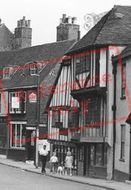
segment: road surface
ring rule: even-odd
[[[37,174],[24,171],[23,170],[10,167],[6,166],[0,164],[0,190],[105,190],[102,188],[100,188],[86,185],[74,182],[53,178],[48,176],[44,176],[40,174]]]

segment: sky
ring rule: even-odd
[[[130,5],[131,7],[131,0],[0,0],[0,18],[2,19],[2,23],[6,23],[4,24],[13,32],[17,24],[17,20],[22,19],[23,15],[24,17],[25,15],[27,20],[31,20],[32,34],[32,45],[36,45],[53,42],[56,41],[56,26],[58,26],[63,13],[68,16],[77,17],[77,22],[80,26],[81,33],[81,37],[87,33],[87,31],[84,26],[85,22],[84,18],[86,14],[94,13],[97,14],[107,11],[108,11],[115,5]]]

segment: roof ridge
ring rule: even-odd
[[[65,43],[68,42],[73,42],[74,41],[75,43],[75,40],[62,40],[64,41],[59,41],[46,43],[32,46],[30,47],[28,47],[16,50],[6,51],[7,52],[15,52],[13,53],[17,52],[15,53],[29,49],[35,48],[36,47],[40,47],[48,45],[59,44]],[[3,52],[2,51],[2,53],[3,53]]]

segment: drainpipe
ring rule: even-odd
[[[113,101],[112,109],[113,113],[113,174],[112,178],[114,179],[115,175],[114,176],[115,166],[115,150],[116,136],[116,81],[117,67],[116,62],[113,62],[113,57],[115,56],[112,56],[113,71],[113,82],[114,80],[113,89],[113,94],[114,92]]]

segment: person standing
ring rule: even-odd
[[[41,172],[42,173],[44,173],[45,175],[46,171],[45,168],[47,159],[48,151],[46,148],[46,145],[44,145],[40,150],[39,152],[41,160],[42,165]]]
[[[50,171],[51,172],[55,173],[57,171],[58,159],[56,155],[56,152],[53,152],[53,154],[50,159],[51,168]]]
[[[68,150],[65,160],[65,167],[67,171],[66,172],[67,175],[69,173],[70,176],[72,176],[72,168],[73,162],[73,158],[70,151]]]

